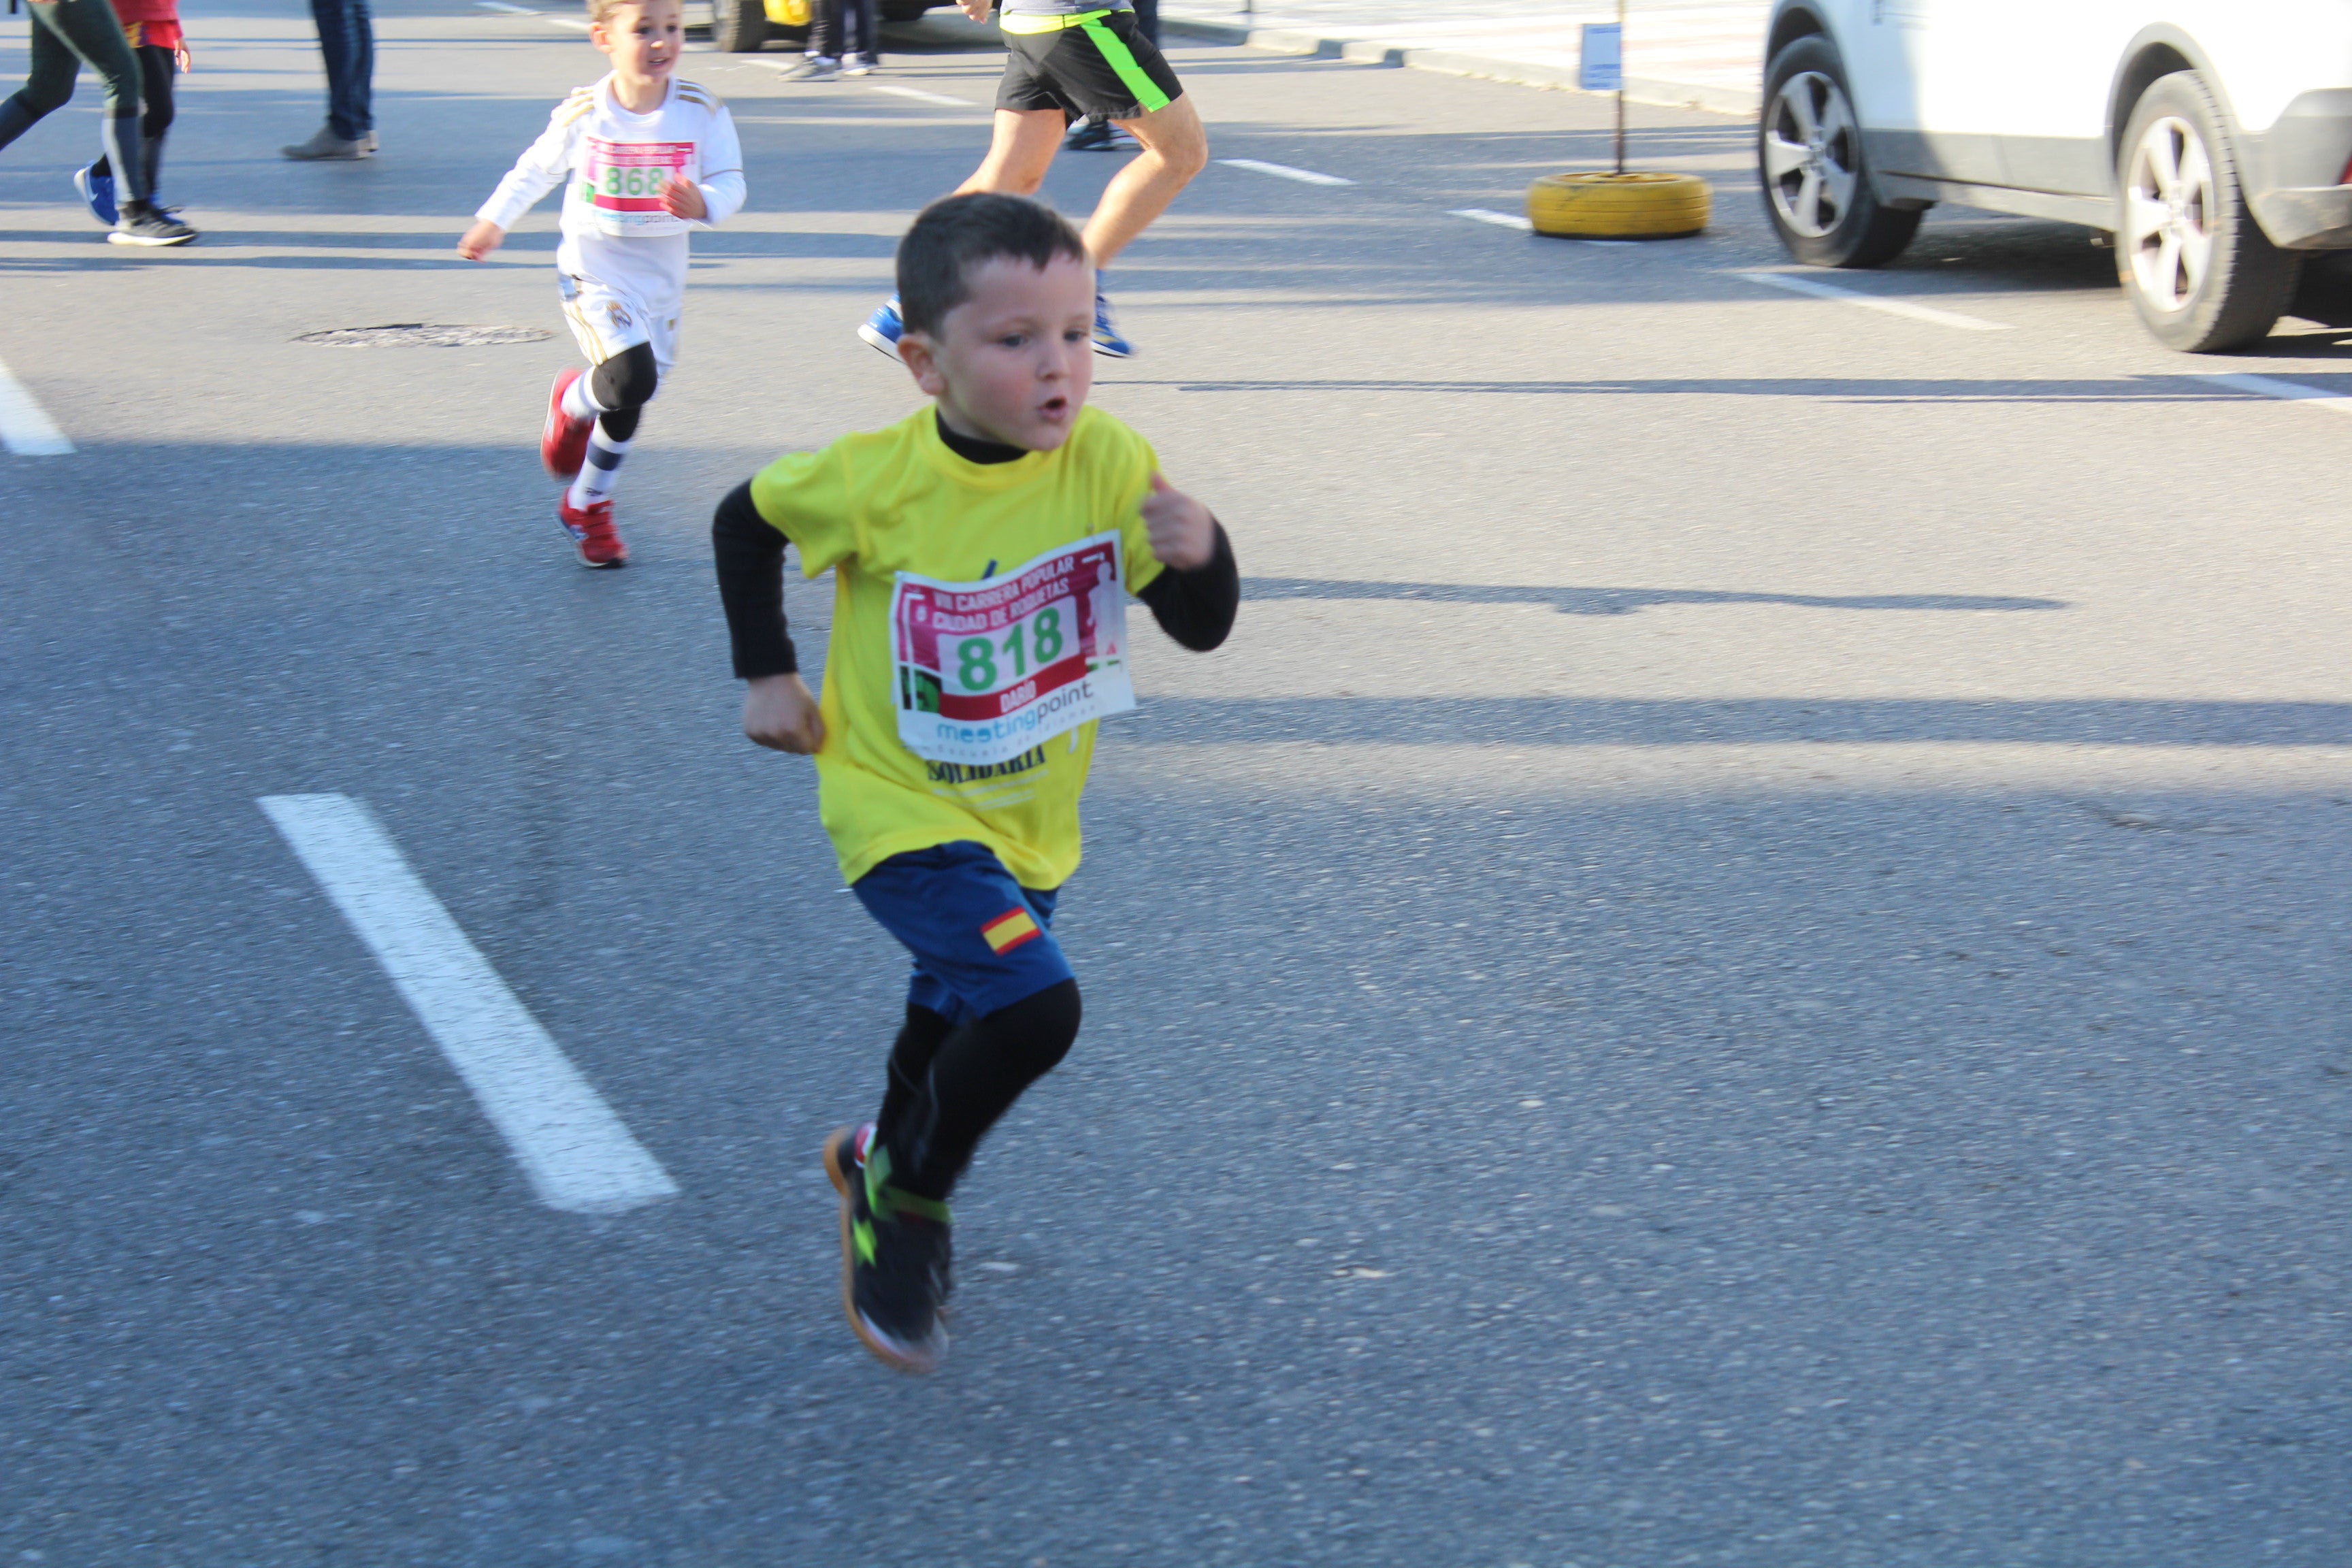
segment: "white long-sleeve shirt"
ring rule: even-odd
[[[688,233],[695,224],[663,211],[659,185],[673,174],[698,185],[709,212],[701,223],[715,226],[739,212],[747,195],[740,144],[729,112],[719,98],[695,83],[671,79],[663,103],[649,114],[635,114],[617,103],[611,75],[575,90],[552,111],[547,130],[529,148],[475,216],[507,229],[558,184],[564,185],[557,266],[567,273],[627,291],[656,310],[673,308],[682,297],[688,262]]]

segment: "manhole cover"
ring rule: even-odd
[[[474,347],[531,342],[548,340],[553,333],[544,329],[505,326],[439,325],[404,323],[359,328],[325,330],[299,335],[295,342],[324,346],[362,348],[395,346]]]

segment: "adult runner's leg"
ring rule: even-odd
[[[999,108],[995,112],[992,145],[980,168],[951,195],[982,193],[1031,195],[1038,190],[1058,148],[1066,116],[1058,109],[1014,110]],[[898,358],[898,343],[904,329],[898,296],[893,294],[858,328],[859,338],[891,358]]]
[[[992,145],[981,166],[953,194],[990,193],[1034,195],[1041,186],[1059,145],[1067,117],[1058,109],[1013,110],[1001,108],[995,110]]]
[[[1143,144],[1144,152],[1123,166],[1108,185],[1084,231],[1085,243],[1098,267],[1105,267],[1149,226],[1206,165],[1209,154],[1205,131],[1188,94],[1137,119],[1118,121]]]

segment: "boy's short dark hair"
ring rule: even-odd
[[[1058,257],[1088,261],[1081,237],[1066,218],[1038,201],[1016,195],[976,193],[948,196],[923,210],[898,247],[896,267],[900,316],[907,331],[937,333],[948,313],[971,298],[970,276],[982,263],[998,258],[1024,260],[1042,270]]]

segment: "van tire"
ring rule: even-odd
[[[1881,267],[1902,254],[1920,226],[1921,208],[1893,209],[1878,200],[1866,165],[1860,126],[1841,58],[1828,37],[1811,34],[1788,44],[1769,64],[1758,136],[1758,166],[1766,213],[1788,253],[1799,262],[1825,267],[1858,268]]]
[[[718,51],[732,53],[757,52],[764,46],[769,29],[763,0],[712,0],[712,41]]]
[[[2273,246],[2245,202],[2226,120],[2199,72],[2183,69],[2155,80],[2133,107],[2117,156],[2117,231],[2115,247],[2119,279],[2149,333],[2169,348],[2189,353],[2226,353],[2263,340],[2294,299],[2303,258]],[[2206,257],[2201,278],[2191,284],[2180,258],[2194,247]],[[2161,184],[2165,163],[2170,163],[2173,184],[2169,197]]]

